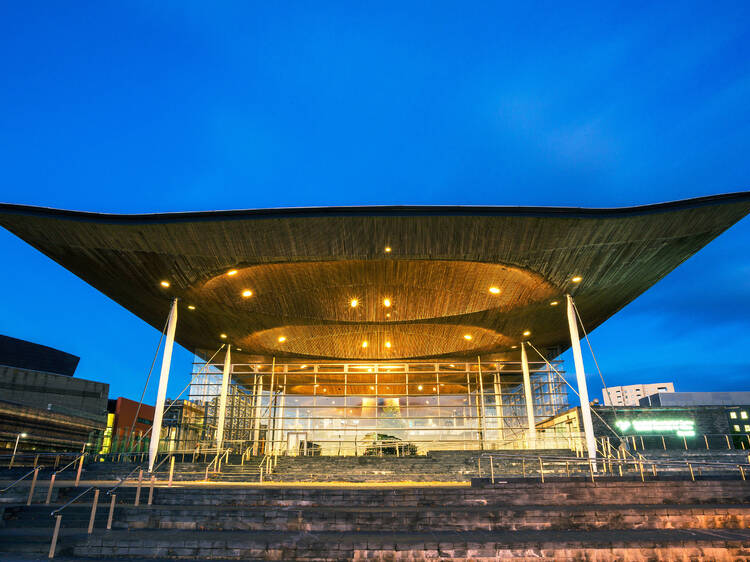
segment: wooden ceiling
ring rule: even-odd
[[[569,346],[563,294],[573,293],[588,330],[592,330],[749,212],[750,191],[654,205],[616,209],[487,207],[376,207],[283,209],[139,215],[109,215],[0,204],[0,224],[161,331],[173,297],[181,299],[176,341],[191,350],[215,350],[226,340],[243,350],[236,355],[238,361],[264,356],[362,360],[484,355],[506,360],[517,359],[517,345],[527,329],[534,344],[553,356]]]

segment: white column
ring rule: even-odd
[[[528,446],[531,448],[535,448],[536,444],[536,433],[534,413],[533,395],[531,385],[529,368],[525,345],[522,341],[521,346],[521,363],[523,375],[523,383],[527,416],[528,426],[529,426],[528,439]]]
[[[593,428],[588,394],[577,323],[576,315],[572,298],[569,294],[566,295],[567,305],[567,315],[571,340],[571,348],[573,352],[577,383],[580,402],[581,412],[588,455],[590,459],[596,459],[596,443]]]
[[[158,449],[159,441],[161,433],[163,414],[174,340],[177,318],[177,306],[178,300],[176,297],[173,301],[169,316],[159,382],[153,423],[151,431],[151,437],[149,447],[149,472],[152,472]]]
[[[217,454],[221,453],[223,443],[226,409],[229,380],[231,373],[231,345],[227,343],[227,351],[225,356],[225,360],[223,368],[223,374],[220,398],[216,435],[216,442]]]

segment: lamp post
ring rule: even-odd
[[[16,438],[13,453],[8,468],[11,469],[13,465],[18,445],[20,438],[26,438],[28,434],[24,433],[19,433]]]

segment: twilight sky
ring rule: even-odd
[[[322,2],[290,3],[277,10],[272,3],[134,2],[4,3],[0,8],[0,201],[93,211],[127,213],[318,205],[421,204],[623,206],[750,189],[750,2],[607,3],[384,2],[363,6]],[[594,332],[591,339],[609,385],[675,380],[677,390],[750,390],[750,219],[743,220]],[[0,233],[0,333],[55,347],[81,356],[77,376],[111,383],[110,395],[138,399],[159,333],[3,229]],[[174,396],[188,383],[192,354],[177,347],[168,394]],[[590,361],[590,397],[601,397],[601,384]],[[146,397],[152,404],[156,391],[153,382]]]

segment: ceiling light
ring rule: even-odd
[[[468,340],[472,340],[472,335],[470,334],[466,334],[462,337],[464,337],[464,339]]]
[[[512,347],[511,345],[511,349],[517,349],[518,347],[517,345],[513,345]]]
[[[551,304],[549,305],[554,306],[556,306],[560,303],[557,301],[553,301],[549,303]]]
[[[282,343],[286,341],[286,337],[285,336],[281,336],[279,337],[278,338],[278,342]]]
[[[419,391],[423,390],[423,386],[422,385],[418,385],[418,389]]]
[[[236,351],[242,351],[242,349],[240,348],[236,348]]]
[[[527,330],[525,331],[524,331],[522,335],[527,337],[531,335],[531,331]]]
[[[242,292],[242,296],[245,298],[251,297],[253,294],[251,290],[247,289]]]
[[[575,276],[571,278],[571,281],[574,283],[578,283],[582,281],[582,277],[580,276]]]
[[[392,250],[392,248],[388,246],[387,245],[384,249],[384,250],[386,253],[390,253]]]
[[[358,306],[358,304],[359,304],[357,299],[351,299],[350,304],[351,307],[354,308]]]
[[[190,310],[194,310],[197,308],[193,305],[188,305],[188,309]]]
[[[385,343],[385,347],[387,348],[391,348],[391,343],[390,341],[386,341]]]
[[[455,364],[450,364],[451,369],[452,368],[455,368]]]
[[[362,345],[363,348],[367,348],[368,346],[368,342],[363,340]]]
[[[491,286],[489,289],[489,292],[496,295],[501,293],[501,289],[495,286]]]
[[[370,390],[375,390],[375,387],[374,386],[370,386]]]
[[[228,277],[229,276],[233,276],[237,274],[238,272],[238,270],[234,269],[232,269],[227,272]]]
[[[435,387],[433,387],[433,391],[436,391],[438,389]]]
[[[327,389],[325,388],[323,388],[323,392],[327,392]]]
[[[220,333],[220,337],[223,339],[226,339],[227,337],[227,335],[223,333],[221,335]]]
[[[389,298],[385,298],[383,301],[383,305],[386,307],[390,307],[391,305],[391,301]]]
[[[305,369],[307,366],[308,365],[301,365],[301,369]]]
[[[391,313],[386,313],[386,317],[389,318],[391,317]]]
[[[170,285],[169,281],[164,280],[160,282],[160,283],[162,287],[168,288]]]

